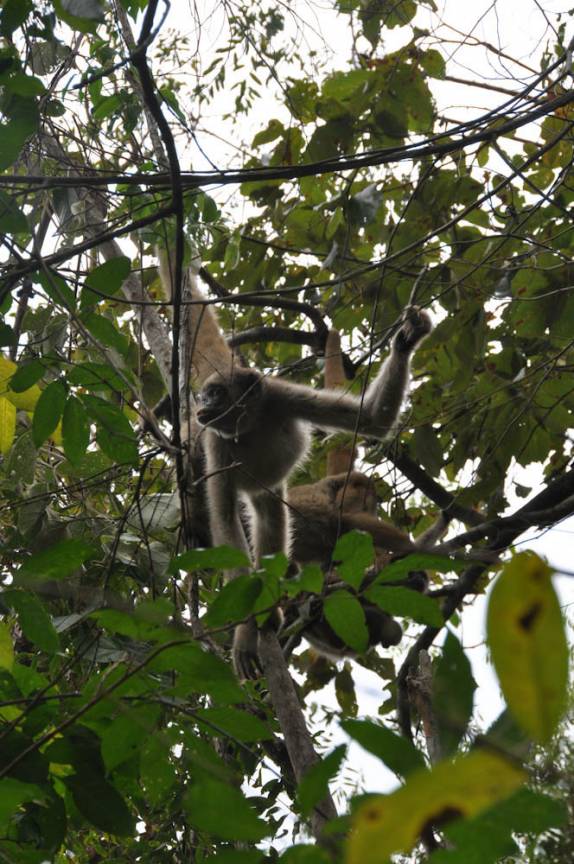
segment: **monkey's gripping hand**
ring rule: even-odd
[[[232,657],[235,673],[240,681],[259,679],[263,673],[259,657],[258,645],[259,641],[259,632],[255,618],[250,618],[249,620],[236,626],[233,637],[232,652]],[[274,630],[279,630],[283,623],[283,614],[280,608],[274,608],[262,627]]]
[[[417,306],[409,306],[404,311],[402,324],[394,339],[394,347],[398,352],[411,353],[420,341],[426,337],[433,329],[432,321],[428,313],[424,310]]]
[[[261,668],[258,657],[258,631],[255,619],[251,618],[247,621],[236,626],[233,637],[232,652],[232,657],[235,673],[240,681],[255,679],[261,677]]]

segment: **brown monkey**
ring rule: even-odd
[[[197,268],[193,264],[184,271],[184,278],[187,282],[186,298],[197,302],[184,306],[182,325],[187,329],[190,356],[187,362],[189,366],[189,379],[191,384],[201,387],[207,378],[215,372],[226,374],[231,370],[234,362],[233,352],[227,343],[220,326],[214,306],[206,302],[207,298],[199,286],[197,276]],[[162,250],[158,248],[159,273],[162,292],[166,301],[170,302],[173,295],[172,287],[173,271],[171,258]]]
[[[290,487],[287,499],[290,511],[293,533],[291,555],[296,562],[304,564],[314,561],[326,564],[331,562],[333,550],[338,539],[343,534],[354,529],[365,531],[372,535],[375,546],[382,554],[380,564],[384,563],[384,553],[407,554],[416,548],[407,534],[377,517],[377,503],[375,485],[371,479],[356,470],[328,477],[313,484]]]
[[[418,344],[432,329],[430,316],[418,307],[409,307],[405,312],[403,322],[393,341],[390,354],[362,399],[334,391],[315,391],[309,387],[266,377],[257,370],[233,368],[227,373],[215,373],[205,382],[198,399],[197,421],[205,428],[204,443],[207,462],[209,511],[212,539],[215,545],[230,545],[250,553],[240,519],[239,498],[246,499],[250,506],[252,523],[251,534],[255,562],[265,555],[289,550],[289,522],[286,504],[286,481],[291,472],[305,457],[309,444],[311,427],[349,431],[383,439],[393,431],[407,390],[411,357]],[[254,675],[257,661],[257,632],[255,621],[236,627],[234,638],[234,663],[241,678]]]
[[[339,535],[354,528],[372,533],[377,547],[377,561],[380,567],[390,559],[390,553],[406,553],[414,548],[407,535],[376,517],[377,507],[376,491],[373,481],[358,471],[329,477],[312,485],[300,486],[289,490],[288,499],[293,518],[292,557],[299,563],[318,561],[326,565],[330,564],[332,552]],[[233,353],[222,334],[214,306],[210,304],[204,306],[199,303],[186,307],[184,324],[189,330],[188,342],[191,354],[188,363],[192,383],[200,387],[214,371],[231,370],[234,362]],[[364,603],[371,644],[392,645],[400,640],[401,628],[392,618],[377,607]],[[331,656],[342,656],[351,654],[320,614],[314,614],[313,624],[308,627],[305,634],[316,648]],[[344,386],[345,379],[338,331],[330,330],[325,349],[325,385],[332,388]],[[330,475],[352,468],[354,457],[353,447],[343,444],[332,449],[327,455],[327,470]],[[172,275],[167,254],[159,252],[161,286],[166,300],[170,301]],[[199,301],[206,299],[197,282],[196,269],[190,266],[183,277],[188,280],[188,298]],[[206,504],[200,495],[201,501],[194,500],[194,515],[204,529],[204,507],[196,514],[199,504]],[[244,530],[248,533],[249,527],[242,518]]]

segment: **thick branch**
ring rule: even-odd
[[[199,275],[217,296],[233,303],[234,299],[238,305],[275,308],[298,313],[307,316],[312,322],[321,345],[325,343],[327,337],[328,329],[321,312],[311,304],[277,296],[251,296],[231,294],[203,266],[199,271]]]
[[[406,447],[402,446],[397,450],[391,450],[386,454],[388,459],[398,468],[401,473],[432,501],[451,517],[470,525],[481,525],[484,521],[483,517],[477,512],[458,504],[453,494],[446,490],[409,456]]]
[[[135,273],[131,273],[122,284],[122,291],[127,300],[138,305],[136,315],[139,319],[151,351],[158,365],[162,379],[169,393],[171,387],[171,362],[172,346],[168,334],[166,325],[155,306],[142,304],[142,301],[149,300],[141,280]],[[110,240],[97,247],[106,260],[122,256],[123,252],[116,240]]]
[[[289,673],[276,633],[271,629],[262,629],[259,634],[259,656],[267,682],[272,703],[281,728],[297,782],[301,781],[309,769],[318,762],[319,758],[314,749],[311,736],[307,727],[293,681]],[[338,815],[330,794],[315,807],[311,819],[312,828],[314,836],[319,839],[325,824]]]
[[[298,345],[305,345],[315,349],[317,348],[317,337],[315,333],[280,327],[262,325],[257,327],[247,329],[239,333],[231,335],[227,339],[228,344],[234,348],[246,344],[265,342],[280,342]]]

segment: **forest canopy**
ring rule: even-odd
[[[574,856],[573,767],[568,631],[550,563],[526,547],[526,540],[574,515],[572,436],[574,340],[573,13],[555,3],[499,1],[456,13],[454,2],[363,0],[193,3],[189,0],[0,0],[0,591],[0,860],[15,864],[112,861],[324,864],[567,862]],[[412,356],[410,390],[398,422],[384,442],[355,432],[313,431],[309,455],[289,477],[290,492],[277,506],[291,517],[291,542],[276,540],[276,553],[253,561],[253,521],[240,509],[243,549],[212,542],[214,520],[203,432],[194,420],[206,369],[228,352],[240,369],[260,369],[261,379],[343,390],[362,406],[381,363],[399,350],[406,320],[429,313],[434,328]],[[499,717],[484,724],[464,623],[477,605],[487,608],[483,638],[505,702]],[[232,633],[245,622],[257,623],[262,676],[243,682],[230,661]],[[523,46],[507,33],[515,6],[527,18],[532,38]],[[321,550],[293,560],[301,538]],[[262,464],[277,444],[261,447]],[[318,633],[332,651],[317,651]]]

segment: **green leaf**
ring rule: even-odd
[[[359,653],[364,652],[368,645],[368,631],[362,606],[355,596],[344,590],[340,590],[329,595],[324,602],[323,610],[326,619],[336,634],[349,646]]]
[[[0,347],[10,347],[14,345],[16,341],[16,335],[13,329],[9,325],[4,322],[0,322]]]
[[[23,24],[33,7],[32,0],[5,0],[0,15],[0,35],[6,37],[10,35]]]
[[[470,663],[458,639],[449,631],[443,646],[441,655],[434,668],[432,702],[433,709],[438,728],[439,741],[442,755],[451,755],[455,752],[467,729],[473,712],[473,699],[476,683],[473,678]]]
[[[365,749],[383,761],[398,776],[404,778],[416,770],[425,769],[426,765],[422,754],[404,737],[395,733],[381,725],[366,721],[350,719],[341,721],[342,728]]]
[[[500,802],[472,819],[462,820],[446,826],[445,832],[449,840],[450,852],[446,855],[438,853],[431,856],[432,864],[494,864],[502,858],[518,853],[518,849],[512,838],[512,833],[538,834],[563,823],[566,817],[566,809],[563,803],[547,796],[527,789],[520,789],[505,801]]]
[[[235,231],[231,235],[228,240],[225,251],[224,262],[224,267],[227,272],[234,270],[238,266],[241,259],[240,247],[241,245],[241,238],[239,232]]]
[[[189,692],[208,693],[223,703],[244,702],[244,696],[229,665],[225,663],[217,657],[201,649],[192,643],[181,645],[171,646],[151,660],[148,667],[150,671],[167,672],[179,672],[181,689],[187,699]]]
[[[298,844],[288,848],[280,857],[281,864],[330,864],[331,859],[325,849],[315,845],[310,845]]]
[[[420,59],[421,66],[422,66],[429,76],[439,79],[444,79],[446,72],[446,66],[445,61],[441,54],[436,50],[430,49],[421,54]]]
[[[24,635],[42,650],[50,654],[54,653],[60,648],[59,637],[46,610],[38,598],[28,592],[13,590],[7,590],[0,595],[5,603],[16,611]]]
[[[335,693],[338,705],[341,709],[343,716],[347,717],[356,716],[358,710],[355,683],[351,670],[350,664],[346,663],[338,668],[334,679]]]
[[[256,602],[262,590],[263,582],[261,578],[244,574],[227,583],[219,590],[206,615],[206,621],[209,627],[217,627],[230,622],[237,623],[246,618],[253,610]]]
[[[24,233],[30,230],[27,219],[24,213],[19,209],[11,198],[4,192],[0,190],[0,232],[8,234]]]
[[[66,282],[56,271],[49,269],[35,275],[35,279],[40,283],[49,298],[56,304],[63,307],[68,310],[75,310],[76,302],[75,295]]]
[[[337,564],[337,571],[343,580],[353,587],[358,588],[364,579],[365,570],[374,562],[374,547],[372,535],[363,532],[354,530],[345,534],[337,541],[332,557]]]
[[[62,416],[66,402],[67,394],[66,386],[60,381],[53,381],[42,391],[35,408],[32,423],[32,435],[35,446],[40,447],[44,442],[55,430]]]
[[[413,772],[402,787],[388,795],[373,796],[357,809],[347,844],[347,864],[380,864],[387,861],[393,853],[408,852],[418,842],[423,831],[432,822],[443,825],[448,820],[473,817],[496,803],[508,797],[526,781],[526,773],[501,755],[485,750],[476,750],[455,760],[438,763],[431,771]]]
[[[98,397],[89,395],[82,395],[82,401],[90,417],[96,421],[97,427],[96,441],[104,453],[117,463],[137,462],[138,456],[137,442],[134,431],[127,418],[118,407]]]
[[[0,669],[11,671],[14,661],[14,649],[12,635],[10,629],[7,624],[0,620]]]
[[[533,552],[524,552],[514,557],[504,568],[496,582],[490,596],[487,617],[487,638],[492,658],[507,704],[518,722],[531,737],[540,742],[548,741],[556,729],[566,705],[569,652],[559,602],[552,585],[550,568]]]
[[[126,709],[107,726],[101,738],[101,750],[107,773],[111,772],[118,766],[133,758],[140,750],[147,739],[158,734],[157,727],[161,714],[161,708],[156,705],[142,705]]]
[[[72,463],[77,464],[85,454],[90,439],[90,422],[82,402],[74,396],[70,396],[67,400],[63,414],[62,425],[63,446],[66,456]]]
[[[260,146],[260,145],[269,143],[282,135],[284,131],[284,126],[278,119],[271,119],[265,129],[257,133],[254,137],[252,143],[253,148]]]
[[[26,391],[40,380],[46,372],[46,364],[39,359],[35,359],[30,362],[20,366],[10,380],[10,389],[16,393],[21,393]]]
[[[386,586],[376,583],[364,592],[364,596],[380,608],[394,616],[411,618],[413,620],[426,625],[436,627],[442,627],[444,620],[438,601],[416,591],[406,588]]]
[[[80,307],[84,309],[99,302],[104,298],[113,296],[120,290],[123,283],[130,273],[131,269],[131,260],[123,255],[105,262],[90,272],[86,278],[85,285],[81,295]]]
[[[10,76],[5,85],[8,92],[24,97],[32,97],[43,96],[46,90],[43,84],[39,78],[16,72]]]
[[[0,125],[0,170],[6,169],[15,162],[29,138],[37,131],[39,120],[39,115],[36,101],[22,97],[14,96],[10,101],[9,121]]]
[[[84,312],[81,317],[82,321],[92,335],[101,343],[106,346],[113,348],[123,357],[127,355],[129,348],[129,341],[125,335],[120,332],[111,320],[103,315],[90,312]]]
[[[444,455],[444,446],[442,445],[436,432],[430,424],[423,424],[416,427],[413,441],[414,449],[414,456],[427,471],[435,478],[441,472]]]
[[[16,431],[17,409],[7,398],[0,397],[0,453],[6,455],[11,449],[13,444]]]
[[[75,365],[68,375],[68,380],[69,384],[97,391],[99,390],[110,389],[117,392],[121,392],[128,388],[125,379],[110,364],[88,361]]]
[[[125,801],[115,787],[102,776],[98,774],[84,771],[82,774],[64,778],[65,785],[70,789],[75,803],[81,814],[97,829],[117,836],[131,836],[134,830],[135,822]]]
[[[201,782],[188,787],[183,796],[183,803],[190,825],[199,830],[223,839],[233,841],[257,842],[271,832],[272,828],[259,819],[239,789],[231,785],[222,783],[210,778],[202,778]]]
[[[406,556],[385,566],[383,570],[377,575],[377,582],[393,581],[406,578],[410,572],[418,570],[433,570],[440,573],[460,572],[468,566],[466,562],[459,560],[453,559],[443,555],[438,555],[431,553],[415,553]]]
[[[45,755],[34,748],[34,740],[31,736],[8,727],[3,730],[2,745],[2,758],[4,767],[14,763],[8,772],[23,782],[29,782],[41,784],[48,779],[49,763]]]
[[[176,557],[170,564],[169,572],[174,574],[181,570],[191,572],[204,569],[217,569],[223,570],[251,566],[248,556],[243,552],[227,546],[220,546],[215,548],[190,550]]]
[[[306,592],[320,594],[323,588],[324,582],[324,574],[321,568],[318,564],[307,564],[302,569],[300,573],[293,579],[286,580],[284,586],[289,596],[295,596],[302,592]]]
[[[140,752],[140,779],[144,787],[146,796],[152,806],[161,806],[165,801],[167,796],[174,787],[177,781],[177,776],[175,767],[172,761],[171,744],[165,733],[156,732],[155,736],[149,736],[142,744]]]
[[[71,539],[62,541],[43,551],[36,553],[26,560],[18,572],[17,577],[18,582],[42,581],[50,579],[60,580],[69,576],[85,562],[97,556],[98,552],[94,545],[79,539]]]
[[[0,824],[4,834],[7,832],[8,819],[26,802],[31,801],[43,801],[47,794],[39,787],[33,784],[24,783],[10,777],[5,777],[0,780]]]
[[[272,739],[272,734],[266,723],[252,714],[232,707],[223,707],[219,708],[197,709],[195,715],[199,721],[204,721],[204,727],[208,734],[223,737],[229,736],[233,739],[248,743]]]
[[[329,783],[338,771],[346,754],[346,745],[339,745],[329,754],[320,760],[307,771],[298,786],[297,797],[303,814],[307,815],[327,796],[329,789]]]

